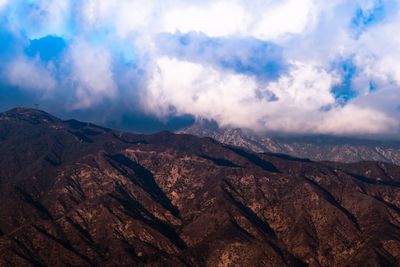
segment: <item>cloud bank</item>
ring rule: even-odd
[[[214,120],[222,126],[241,127],[263,132],[342,134],[380,134],[397,135],[400,131],[400,39],[396,33],[400,27],[400,8],[395,0],[318,1],[314,0],[256,0],[251,2],[242,0],[187,1],[179,0],[158,1],[64,0],[56,1],[44,0],[14,1],[0,0],[0,82],[2,98],[12,97],[17,91],[37,101],[73,112],[89,112],[100,111],[111,120],[125,112],[141,112],[166,120],[171,117],[191,115],[196,119]]]

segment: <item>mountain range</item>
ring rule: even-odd
[[[126,133],[75,120],[61,120],[45,112],[33,109],[17,108],[0,114],[0,266],[257,266],[400,266],[400,166],[380,161],[369,161],[353,163],[319,162],[277,153],[258,153],[233,145],[221,143],[211,138],[201,138],[191,135],[165,132],[149,135]]]
[[[221,128],[215,123],[205,121],[201,121],[177,132],[195,135],[202,137],[210,137],[222,143],[241,147],[259,153],[267,152],[287,154],[295,157],[306,158],[317,161],[336,161],[348,163],[363,161],[382,161],[400,165],[400,140],[379,140],[351,137],[341,137],[329,135],[307,135],[283,136],[267,134],[258,134],[249,130],[225,127]]]

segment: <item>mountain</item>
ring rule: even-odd
[[[382,141],[323,135],[316,135],[287,137],[262,135],[241,129],[235,128],[220,128],[215,124],[208,122],[200,122],[184,129],[178,132],[180,133],[196,135],[202,137],[210,137],[222,143],[241,147],[259,153],[267,152],[287,154],[291,155],[295,157],[306,158],[317,161],[336,161],[348,163],[363,161],[382,161],[400,165],[400,141]]]
[[[328,162],[317,162],[285,155],[269,153],[257,154],[244,149],[220,143],[212,139],[164,132],[151,135],[139,135],[121,132],[74,120],[63,121],[42,111],[19,108],[0,114],[0,266],[400,266],[400,166],[381,162],[362,162],[349,164]]]

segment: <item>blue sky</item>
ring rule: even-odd
[[[396,35],[400,28],[400,10],[396,0],[338,0],[334,1],[302,0],[230,0],[198,1],[168,0],[164,1],[110,0],[0,0],[0,111],[17,105],[32,106],[37,102],[43,108],[65,118],[74,117],[124,129],[151,131],[166,129],[176,129],[202,119],[215,120],[220,126],[241,127],[263,132],[342,134],[357,135],[398,135],[400,128],[400,66],[400,39]]]

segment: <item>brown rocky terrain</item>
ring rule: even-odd
[[[344,137],[323,135],[285,136],[266,134],[261,134],[238,128],[220,128],[214,123],[202,121],[179,131],[179,133],[190,134],[202,137],[210,137],[222,143],[241,147],[259,153],[269,152],[287,154],[295,157],[308,158],[317,161],[336,161],[348,163],[363,161],[382,161],[400,165],[400,141],[396,140],[383,140],[363,139],[352,137]]]
[[[152,135],[137,135],[124,133],[77,121],[62,121],[44,112],[18,108],[0,115],[0,266],[400,266],[400,166],[380,162],[364,162],[349,164],[326,162],[318,162],[272,153],[257,154],[240,148],[221,144],[212,139],[164,132]]]

